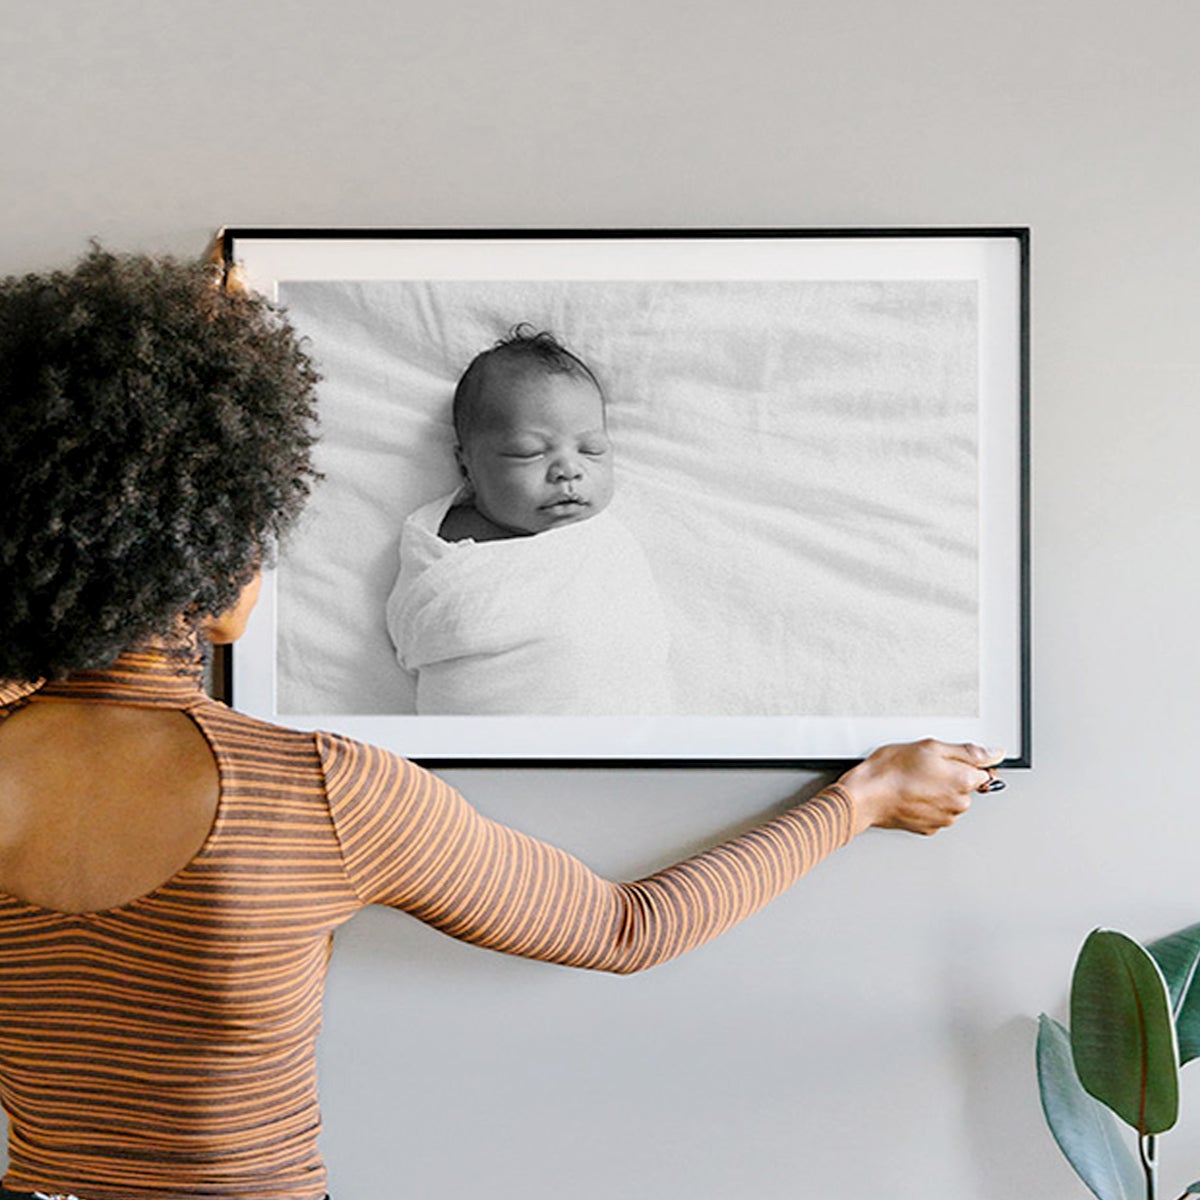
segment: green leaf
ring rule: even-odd
[[[1177,1032],[1181,1065],[1200,1057],[1200,930],[1199,924],[1191,926],[1150,944],[1147,949],[1162,970],[1168,989]]]
[[[1155,961],[1136,941],[1116,931],[1096,930],[1086,939],[1076,963],[1071,992],[1070,1036],[1075,1066],[1082,1085],[1092,1096],[1106,1104],[1141,1135],[1161,1133],[1171,1128],[1178,1119],[1178,1051],[1166,984]]]
[[[1069,1034],[1061,1024],[1042,1014],[1039,1019],[1037,1046],[1037,1069],[1043,1112],[1056,1142],[1078,1175],[1099,1200],[1141,1200],[1144,1194],[1143,1174],[1134,1152],[1123,1138],[1121,1128],[1112,1112],[1086,1092],[1079,1081],[1072,1058]]]

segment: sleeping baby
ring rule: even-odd
[[[672,711],[667,665],[668,632],[656,586],[640,545],[607,509],[613,494],[613,458],[602,390],[591,369],[551,335],[523,325],[472,360],[454,391],[453,417],[462,487],[410,514],[402,528],[399,574],[387,605],[387,623],[401,666],[416,676],[418,714],[525,715],[639,715]]]

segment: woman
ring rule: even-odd
[[[872,824],[932,834],[965,812],[971,793],[991,786],[997,753],[929,741],[880,749],[819,795],[739,838],[631,885],[603,881],[566,853],[485,820],[443,782],[393,755],[331,735],[287,731],[231,712],[202,694],[200,646],[239,637],[256,595],[259,566],[310,490],[315,373],[288,326],[261,298],[219,288],[210,266],[110,255],[95,248],[74,271],[7,280],[0,289],[0,493],[2,497],[0,689],[0,1097],[10,1118],[10,1166],[0,1198],[38,1194],[101,1200],[183,1200],[198,1196],[316,1200],[323,1195],[313,1054],[331,932],[367,903],[395,905],[454,936],[499,950],[577,966],[628,973],[659,963],[711,938],[778,894],[824,856]]]

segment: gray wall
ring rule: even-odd
[[[1192,752],[1197,724],[1196,533],[1200,423],[1196,280],[1200,275],[1198,130],[1200,9],[1181,1],[760,0],[705,8],[690,0],[609,0],[606,4],[278,0],[0,0],[0,270],[42,269],[75,257],[94,234],[113,247],[198,252],[217,225],[847,225],[1030,224],[1034,231],[1035,768],[933,842],[873,832],[723,941],[641,977],[613,980],[502,958],[455,944],[391,912],[365,913],[338,939],[322,1053],[327,1152],[336,1196],[760,1199],[886,1195],[895,1200],[1043,1200],[1082,1194],[1042,1127],[1032,1069],[1033,1015],[1062,1007],[1076,946],[1100,922],[1148,939],[1200,918],[1191,837],[1200,833]],[[635,875],[771,811],[802,780],[783,774],[457,772],[453,777],[485,812],[567,845],[604,873]],[[1196,1175],[1197,1104],[1166,1148],[1167,1195]]]

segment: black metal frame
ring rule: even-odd
[[[224,226],[218,236],[227,272],[234,263],[237,240],[359,240],[364,239],[399,240],[450,238],[458,240],[514,239],[535,240],[574,239],[743,239],[801,238],[812,239],[948,238],[1012,238],[1019,252],[1019,388],[1019,507],[1020,713],[1021,747],[1000,765],[1005,768],[1032,767],[1031,492],[1030,480],[1031,316],[1031,229],[1025,226],[822,228],[757,227],[745,228],[671,227],[498,229],[489,227],[469,228],[286,227]],[[782,769],[843,770],[856,759],[727,759],[492,759],[439,757],[424,763],[442,769],[505,767],[509,768]],[[233,705],[233,647],[215,647],[211,674],[214,697]]]

